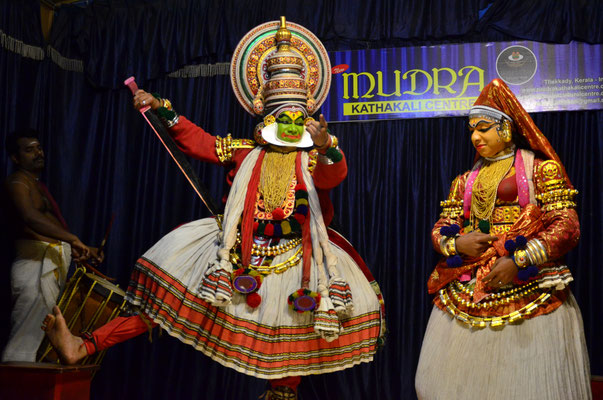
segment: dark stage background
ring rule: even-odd
[[[2,1],[0,8],[0,138],[18,127],[30,126],[41,130],[47,165],[44,177],[61,207],[70,227],[86,243],[99,244],[112,213],[117,214],[102,270],[126,287],[134,260],[163,235],[181,223],[209,215],[132,105],[130,93],[121,85],[126,76],[135,75],[141,87],[170,98],[178,111],[214,134],[250,137],[254,122],[235,101],[227,75],[172,79],[166,75],[186,65],[226,63],[239,39],[254,26],[283,16],[312,30],[330,50],[338,50],[523,39],[563,44],[573,40],[601,44],[603,12],[601,1],[569,0],[458,1],[435,0],[317,1],[197,1],[95,1],[86,7],[64,6],[57,9],[50,40],[45,44],[41,33],[39,1]],[[303,378],[299,399],[414,399],[414,374],[432,300],[426,292],[426,280],[436,260],[428,235],[454,176],[470,167],[474,155],[463,117],[336,124],[331,126],[348,158],[349,178],[332,192],[339,229],[358,249],[380,284],[386,300],[389,333],[386,347],[378,353],[374,362],[337,373]],[[582,231],[580,245],[567,256],[575,278],[572,288],[582,310],[593,375],[603,375],[603,346],[601,253],[603,144],[602,111],[541,113],[532,116],[558,152],[580,194],[578,200]],[[167,335],[156,335],[151,344],[144,335],[110,349],[93,384],[93,399],[255,399],[264,390],[265,382],[228,370]],[[10,251],[4,239],[3,244],[1,290],[3,308],[0,334],[3,344],[8,333]],[[195,168],[216,199],[225,192],[224,172],[219,167],[193,162]],[[10,163],[5,151],[0,152],[0,177],[10,172]]]

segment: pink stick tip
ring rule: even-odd
[[[131,91],[133,95],[135,94],[138,89],[138,87],[135,81],[135,79],[133,76],[128,78],[124,81],[124,83]]]

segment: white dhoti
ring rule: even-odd
[[[13,306],[11,316],[11,330],[8,342],[2,355],[2,361],[35,361],[37,351],[44,336],[41,326],[46,314],[51,312],[64,285],[71,258],[71,249],[69,244],[63,242],[57,243],[29,240],[17,240],[16,245],[16,257],[11,269],[11,289]]]

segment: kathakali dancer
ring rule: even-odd
[[[256,126],[254,140],[212,136],[173,110],[169,101],[142,91],[136,93],[134,103],[136,109],[149,104],[165,124],[176,143],[186,154],[201,160],[233,168],[227,176],[231,186],[223,217],[202,219],[183,225],[165,236],[138,260],[131,277],[126,300],[140,311],[140,315],[118,318],[83,338],[72,336],[65,331],[58,309],[46,319],[46,329],[52,341],[69,363],[146,331],[148,320],[223,365],[252,376],[270,380],[267,399],[295,399],[300,376],[338,371],[372,359],[385,333],[383,302],[378,286],[360,257],[343,237],[326,228],[334,215],[328,192],[344,179],[347,173],[345,158],[322,116],[318,122],[309,117],[322,105],[330,86],[330,64],[324,47],[313,34],[301,26],[282,19],[255,27],[244,37],[236,48],[231,65],[231,80],[237,99],[248,112],[264,119]]]
[[[454,180],[447,200],[441,203],[443,210],[432,232],[433,247],[444,256],[427,281],[429,293],[435,294],[434,306],[425,334],[416,376],[416,388],[419,399],[587,399],[591,397],[589,365],[580,310],[568,286],[573,278],[562,257],[578,243],[580,231],[574,200],[576,193],[557,154],[505,83],[496,79],[485,87],[469,113],[469,131],[478,156],[474,167]]]

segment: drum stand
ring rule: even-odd
[[[82,365],[66,366],[54,364],[42,363],[14,362],[0,363],[0,398],[15,400],[82,400],[89,399],[90,391],[90,384],[93,374],[100,367],[96,365]]]

